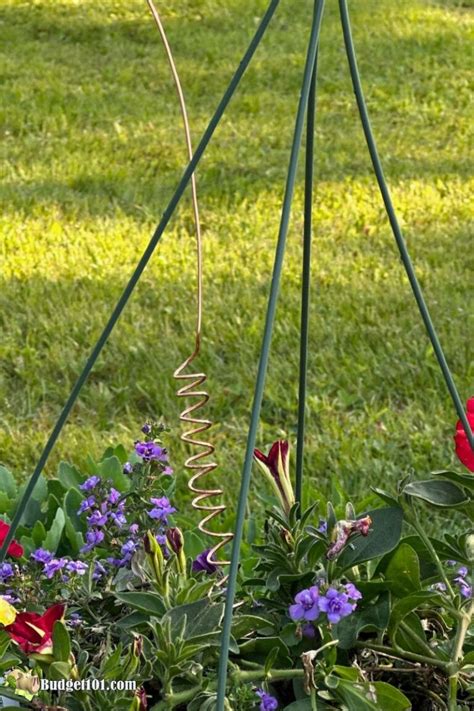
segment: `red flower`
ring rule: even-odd
[[[18,614],[15,620],[12,624],[4,628],[9,635],[22,649],[27,654],[37,653],[44,654],[52,653],[52,635],[55,622],[63,618],[65,609],[65,605],[61,604],[57,604],[49,608],[43,615],[32,612],[23,612]]]
[[[287,514],[295,502],[295,499],[290,477],[289,468],[289,443],[284,440],[277,440],[271,447],[268,455],[266,455],[258,449],[254,449],[254,457],[274,489],[282,504],[284,510]]]
[[[471,447],[468,438],[461,421],[458,421],[456,425],[455,446],[456,454],[460,461],[472,472],[474,472],[474,452]],[[472,430],[474,430],[474,398],[472,398],[467,401],[467,418]]]
[[[24,553],[24,549],[16,540],[12,540],[8,548],[7,553],[13,557],[18,558],[22,557]],[[0,519],[0,546],[2,545],[11,527],[6,523]]]

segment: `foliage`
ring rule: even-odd
[[[245,545],[239,579],[238,603],[232,626],[230,667],[227,692],[229,708],[298,711],[328,709],[405,711],[431,702],[450,711],[469,709],[474,701],[474,653],[472,580],[474,563],[473,475],[441,470],[424,479],[403,478],[394,493],[376,489],[364,504],[316,502],[304,511],[295,502],[291,486],[288,443],[276,441],[268,456],[255,452],[266,479],[287,477],[285,487],[274,487],[261,537]],[[0,566],[2,598],[17,614],[14,622],[5,618],[0,637],[0,667],[8,683],[3,693],[31,709],[54,704],[74,711],[187,709],[198,711],[214,710],[226,581],[198,531],[189,528],[183,534],[177,522],[189,527],[189,519],[172,506],[174,479],[163,442],[164,426],[147,423],[130,456],[122,446],[107,450],[98,463],[90,459],[87,475],[70,465],[60,464],[57,479],[42,480],[16,540],[24,555]],[[81,679],[136,682],[136,689],[78,691],[64,685],[60,691],[32,690],[32,678],[72,684]],[[457,513],[458,532],[434,538],[427,535],[424,522],[435,506],[443,517]],[[18,496],[10,475],[4,468],[5,514],[12,515]]]
[[[63,1],[39,0],[33,3],[3,0],[0,9],[2,180],[0,310],[0,461],[26,479],[91,347],[156,224],[185,161],[180,119],[159,39],[144,0]],[[348,79],[336,3],[327,3],[323,27],[317,117],[314,277],[314,301],[311,311],[308,413],[313,423],[307,442],[307,475],[326,496],[335,497],[332,481],[338,479],[353,498],[369,473],[374,486],[411,468],[427,472],[450,457],[445,416],[450,405],[400,265],[369,164]],[[350,3],[362,74],[379,147],[414,260],[461,392],[473,382],[472,239],[472,180],[468,146],[472,144],[470,69],[472,14],[457,0],[368,0]],[[205,286],[204,341],[200,368],[209,374],[210,418],[220,424],[214,432],[223,479],[237,482],[241,432],[247,424],[248,399],[254,380],[294,115],[298,96],[311,3],[285,0],[198,172],[204,232]],[[190,299],[195,272],[190,203],[183,203],[90,379],[53,454],[48,475],[53,476],[61,458],[85,469],[88,452],[98,458],[106,442],[134,434],[142,415],[158,407],[174,424],[178,410],[171,374],[192,348]],[[265,7],[265,0],[168,0],[161,8],[184,85],[195,145]],[[302,196],[301,185],[296,197],[262,420],[262,446],[278,435],[292,439],[296,420]],[[176,462],[184,459],[180,443],[175,443]]]

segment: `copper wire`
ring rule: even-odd
[[[217,552],[233,539],[233,534],[229,532],[217,532],[209,529],[208,524],[226,510],[226,506],[215,501],[225,493],[221,488],[202,488],[201,479],[215,470],[218,465],[213,461],[200,461],[212,457],[216,449],[210,442],[196,437],[211,428],[213,423],[209,420],[196,417],[196,413],[209,402],[209,395],[206,390],[201,388],[208,378],[204,372],[188,373],[184,372],[200,353],[202,321],[203,266],[202,253],[202,238],[198,202],[196,181],[194,173],[191,177],[191,190],[196,236],[197,268],[197,310],[195,332],[195,346],[193,351],[175,371],[173,376],[176,380],[186,382],[177,391],[178,398],[192,398],[196,400],[180,413],[180,421],[192,427],[181,435],[181,440],[192,448],[200,449],[185,460],[185,467],[194,473],[187,483],[190,490],[195,495],[192,501],[193,508],[206,513],[197,526],[202,533],[219,540],[208,552],[207,561],[221,567],[230,564],[227,560],[217,560]],[[146,0],[159,31],[166,53],[178,97],[183,122],[188,158],[192,161],[193,153],[191,136],[184,94],[169,42],[159,14],[152,0]],[[213,500],[204,505],[205,500]]]

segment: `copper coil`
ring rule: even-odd
[[[206,390],[200,388],[207,380],[206,373],[184,373],[186,369],[200,353],[202,316],[202,284],[203,280],[202,257],[202,242],[195,174],[191,178],[191,189],[196,236],[197,280],[197,308],[195,332],[195,347],[193,352],[174,372],[174,379],[187,382],[177,392],[178,398],[198,398],[181,412],[180,421],[189,424],[191,428],[183,433],[179,439],[192,448],[199,449],[185,460],[185,467],[194,472],[188,482],[188,487],[195,496],[192,501],[193,508],[206,514],[199,522],[198,527],[201,532],[213,538],[217,538],[218,542],[210,549],[207,558],[208,562],[221,567],[230,563],[226,560],[218,560],[216,556],[219,550],[233,539],[232,532],[218,532],[210,530],[207,525],[226,510],[226,506],[213,501],[223,495],[223,490],[219,488],[201,488],[201,478],[205,477],[218,467],[214,461],[200,461],[213,455],[216,449],[210,442],[196,437],[213,426],[210,420],[196,417],[196,413],[208,403],[209,395]],[[150,9],[160,34],[170,67],[180,106],[183,122],[186,144],[189,160],[193,157],[192,144],[185,99],[180,80],[173,56],[161,18],[152,0],[147,0]],[[202,503],[208,499],[207,505]],[[225,577],[219,583],[225,582]]]

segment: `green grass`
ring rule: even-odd
[[[0,459],[21,479],[29,474],[80,369],[161,215],[185,162],[181,125],[165,58],[145,3],[134,0],[0,1],[2,182],[0,320]],[[401,267],[371,170],[350,87],[335,0],[329,0],[322,35],[317,136],[313,297],[311,315],[307,476],[325,491],[336,477],[351,494],[366,493],[370,484],[389,484],[412,466],[422,473],[452,464],[452,433],[456,419]],[[422,0],[366,0],[351,3],[362,77],[385,169],[416,267],[463,398],[474,394],[472,200],[469,147],[473,145],[471,95],[473,15],[471,3]],[[312,3],[308,0],[283,0],[276,17],[198,172],[205,241],[205,308],[203,353],[198,366],[207,372],[220,474],[233,501],[243,456],[286,169]],[[112,441],[131,442],[145,417],[164,414],[177,439],[179,410],[172,373],[193,344],[194,242],[188,201],[173,221],[84,390],[46,469],[51,474],[60,458],[82,462],[87,452],[98,453]],[[169,0],[163,14],[186,92],[195,140],[200,136],[264,9],[264,0]],[[299,304],[303,188],[300,181],[295,201],[259,437],[261,446],[284,434],[294,441],[297,403]],[[175,440],[172,458],[182,475],[183,451]]]

